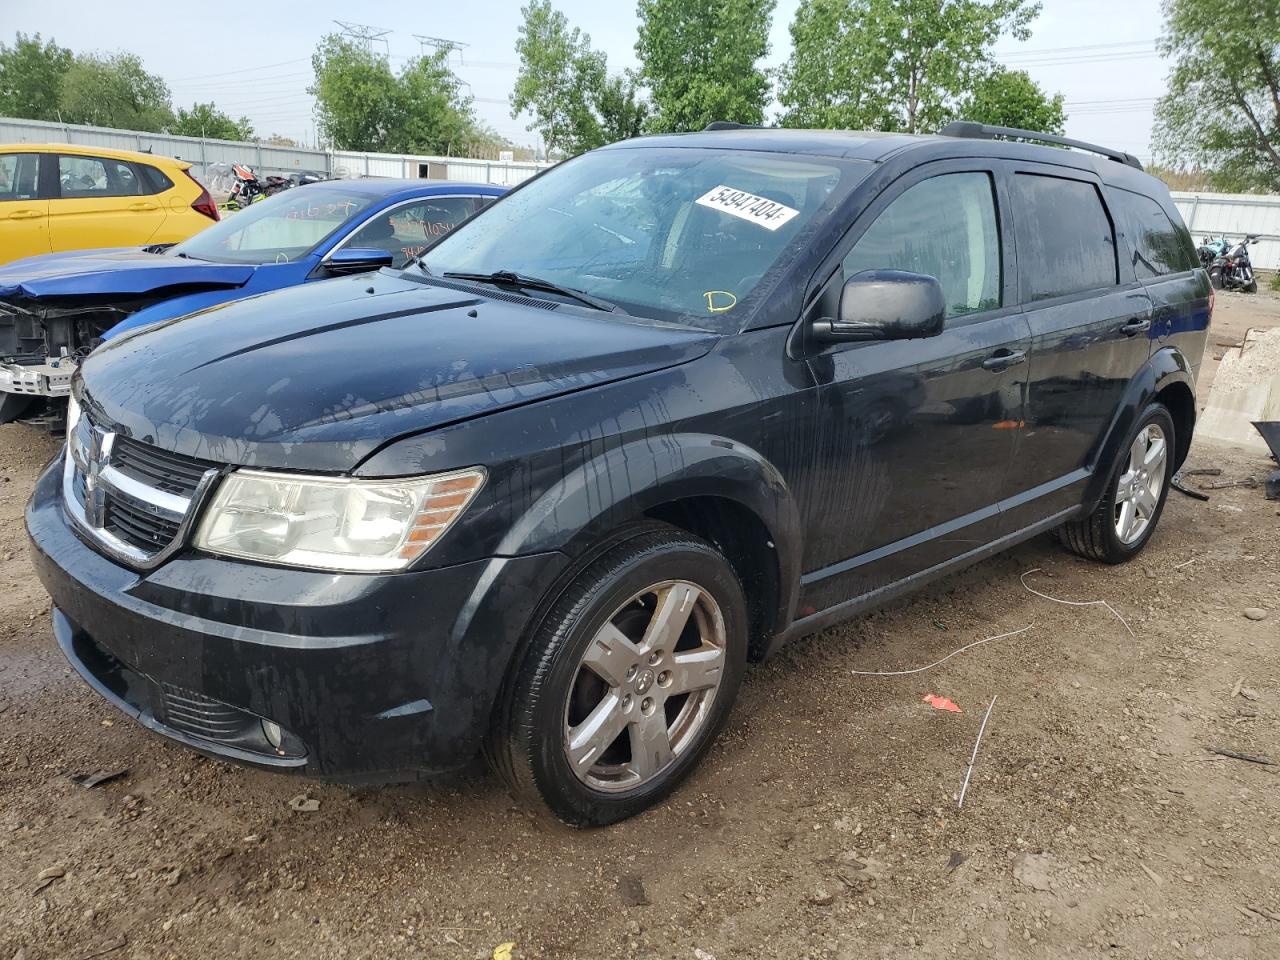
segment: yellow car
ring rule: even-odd
[[[35,255],[78,249],[139,246],[182,241],[219,219],[218,209],[207,191],[188,173],[191,164],[180,160],[136,152],[62,144],[0,145],[0,263]]]

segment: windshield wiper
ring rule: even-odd
[[[444,277],[476,282],[551,293],[564,296],[605,312],[627,313],[619,306],[609,301],[545,279],[524,275],[510,270],[500,270],[489,273],[455,272],[444,272]]]

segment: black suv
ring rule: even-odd
[[[61,648],[91,686],[149,728],[213,756],[341,780],[405,779],[462,765],[482,746],[501,777],[573,824],[608,824],[655,803],[691,771],[729,714],[748,660],[1044,531],[1058,530],[1070,549],[1112,564],[1136,555],[1154,532],[1173,473],[1186,456],[1195,418],[1194,384],[1210,318],[1211,288],[1165,188],[1129,156],[1074,142],[1089,153],[1015,141],[1043,135],[961,124],[932,137],[730,127],[623,142],[560,164],[486,209],[403,270],[322,282],[220,307],[110,342],[90,356],[74,384],[66,453],[41,476],[26,517]]]

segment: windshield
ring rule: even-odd
[[[735,150],[630,147],[592,152],[562,164],[481,213],[464,228],[445,237],[425,253],[422,264],[433,274],[511,272],[548,281],[618,304],[630,314],[722,330],[738,330],[753,292],[762,288],[762,279],[789,265],[807,238],[869,168],[866,164],[832,158]]]
[[[295,188],[254,203],[245,210],[229,216],[169,250],[169,255],[182,255],[215,262],[255,264],[293,261],[306,255],[345,222],[366,208],[377,198],[365,193],[327,186],[319,190],[309,187]]]

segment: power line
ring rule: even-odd
[[[309,57],[275,63],[249,67],[241,69],[180,78],[176,78],[171,82],[181,82],[189,80],[196,80],[244,73],[304,62],[311,62]]]

